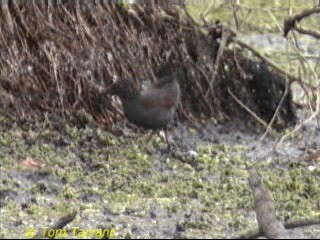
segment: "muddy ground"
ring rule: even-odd
[[[249,126],[231,119],[222,125],[214,120],[200,123],[201,128],[195,129],[186,122],[180,121],[168,131],[177,148],[168,153],[163,138],[157,133],[153,134],[151,140],[147,143],[147,133],[139,129],[127,127],[123,119],[117,124],[122,133],[114,135],[96,126],[86,114],[79,113],[85,119],[89,119],[88,124],[77,124],[79,119],[68,116],[61,118],[53,117],[44,113],[41,121],[21,121],[13,118],[14,114],[8,109],[4,109],[1,100],[5,94],[0,87],[0,238],[17,238],[32,237],[35,229],[39,237],[43,237],[43,229],[51,226],[59,219],[69,213],[77,212],[75,219],[65,227],[67,235],[56,234],[56,238],[76,238],[74,232],[76,227],[83,230],[106,229],[114,229],[114,238],[228,238],[240,236],[243,232],[257,228],[257,223],[253,206],[253,197],[248,182],[248,168],[255,167],[274,196],[278,217],[284,221],[309,219],[320,216],[320,159],[309,155],[320,150],[320,118],[314,119],[294,136],[281,144],[277,145],[279,138],[293,129],[288,129],[278,133],[275,137],[268,136],[260,141],[262,133]],[[268,37],[264,34],[243,39],[248,43],[272,56],[279,55],[278,63],[287,64],[284,60],[285,43],[278,32],[279,37]],[[320,238],[320,225],[289,230],[292,238]],[[302,44],[308,42],[303,39],[301,43],[308,54],[318,55],[319,41],[306,45]],[[307,119],[299,109],[297,113],[300,120]],[[290,66],[296,69],[298,61]],[[85,237],[95,237],[93,232]],[[261,22],[265,22],[261,15]],[[319,61],[316,57],[315,64]]]
[[[179,123],[171,129],[170,135],[177,148],[170,153],[166,151],[166,145],[159,134],[153,134],[150,142],[146,144],[147,134],[141,130],[125,127],[125,122],[119,122],[119,128],[125,129],[123,135],[115,136],[90,124],[82,128],[71,125],[71,121],[44,117],[44,122],[17,122],[8,116],[0,116],[0,158],[1,170],[0,193],[0,238],[19,238],[24,237],[28,228],[33,227],[41,233],[43,228],[52,226],[59,218],[75,210],[78,214],[74,220],[66,226],[68,237],[73,237],[73,228],[77,227],[84,230],[93,229],[108,229],[115,228],[115,238],[171,238],[175,237],[216,238],[228,238],[238,236],[241,232],[256,228],[257,224],[253,207],[253,197],[247,181],[249,167],[255,167],[260,173],[265,183],[272,192],[275,199],[278,216],[283,220],[306,219],[320,216],[320,159],[311,159],[306,156],[320,148],[319,122],[314,121],[295,137],[284,143],[274,152],[276,139],[269,137],[259,142],[261,135],[239,124],[220,125],[213,122],[207,122],[201,130],[195,130],[186,123]],[[320,238],[320,225],[308,227],[290,230],[291,236],[299,238]]]

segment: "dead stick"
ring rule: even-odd
[[[254,202],[257,219],[260,229],[263,233],[268,239],[288,239],[288,235],[286,230],[282,223],[276,218],[276,214],[274,205],[274,201],[271,192],[265,187],[260,178],[257,172],[253,170],[250,170],[250,174],[249,181],[254,197]]]
[[[313,30],[309,29],[295,27],[292,29],[302,34],[305,34],[313,37],[317,39],[320,39],[320,32],[318,31]]]
[[[320,217],[312,219],[298,220],[287,222],[284,224],[286,228],[286,229],[290,229],[295,228],[308,226],[315,225],[320,225]]]
[[[284,92],[282,97],[271,120],[268,125],[268,127],[265,132],[260,139],[261,142],[264,139],[268,132],[271,128],[273,124],[276,119],[276,117],[277,117],[282,105],[284,100],[285,100],[285,97],[287,97],[289,90],[289,85],[288,81],[286,81],[285,92]]]
[[[277,144],[276,143],[275,150],[276,150],[288,137],[293,135],[294,134],[298,131],[309,122],[311,121],[319,115],[320,111],[320,83],[317,90],[316,99],[316,108],[314,112],[312,112],[311,116],[310,116],[306,119],[300,122],[292,131],[281,137],[281,138]],[[318,80],[317,78],[316,80]]]
[[[214,93],[213,88],[213,84],[215,81],[216,77],[218,73],[219,68],[221,59],[228,41],[231,36],[231,32],[226,29],[228,28],[223,28],[222,37],[217,54],[215,61],[213,74],[210,82],[209,87],[205,95],[205,98],[207,98],[211,90],[212,94]]]
[[[316,225],[320,225],[320,217],[317,217],[319,218],[300,220],[289,221],[285,223],[284,224],[284,225],[286,229],[290,229],[308,226]],[[234,239],[252,239],[260,237],[264,236],[263,235],[262,231],[257,228],[258,229],[250,230],[238,236],[234,237]]]
[[[294,27],[296,23],[301,21],[303,18],[308,17],[313,14],[320,13],[320,7],[315,7],[317,8],[305,10],[284,20],[284,36],[286,37],[289,31]]]
[[[229,90],[227,90],[230,96],[242,107],[255,119],[267,129],[268,132],[270,130],[274,135],[275,133],[271,127],[272,126],[268,126],[268,124],[263,120],[255,113],[244,104],[233,94],[229,88],[227,89]]]
[[[290,74],[281,68],[272,61],[263,55],[261,54],[252,47],[247,44],[243,42],[238,39],[233,39],[235,40],[233,41],[242,47],[247,49],[250,51],[259,58],[263,61],[265,62],[280,73],[288,77],[289,81],[290,84],[295,81],[296,81],[300,80],[298,79],[294,76]]]

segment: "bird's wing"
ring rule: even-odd
[[[139,97],[139,103],[140,101],[142,107],[147,111],[154,108],[158,108],[169,109],[175,106],[176,105],[177,97],[178,93],[174,91],[161,91],[161,89],[151,89],[153,90],[148,89],[150,90],[141,93]]]

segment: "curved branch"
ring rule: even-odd
[[[284,20],[284,36],[286,37],[290,30],[294,28],[296,23],[301,21],[303,18],[308,17],[311,15],[318,13],[320,13],[320,7],[315,7],[317,8],[305,10],[300,13],[297,14],[287,18],[288,19]]]

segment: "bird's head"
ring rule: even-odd
[[[137,89],[134,86],[132,81],[123,79],[119,79],[121,80],[117,80],[107,91],[108,94],[112,95],[116,95],[120,97],[122,99],[126,99],[133,98],[139,95],[139,93]]]

